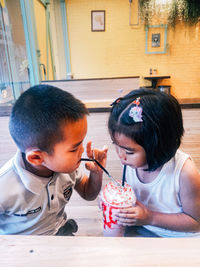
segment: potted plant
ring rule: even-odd
[[[139,0],[140,17],[144,21],[145,25],[153,24],[155,21],[159,20],[159,24],[167,24],[174,27],[178,21],[181,21],[190,25],[193,25],[200,21],[200,4],[199,0]]]

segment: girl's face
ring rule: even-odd
[[[141,168],[147,167],[146,154],[146,153],[142,146],[141,146],[128,137],[127,137],[124,135],[119,133],[115,133],[113,142],[115,146],[116,150],[117,153],[123,165],[128,165],[133,168]]]

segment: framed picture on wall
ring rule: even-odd
[[[163,54],[167,53],[167,46],[168,48],[167,41],[167,32],[168,28],[167,24],[163,24],[159,25],[146,25],[146,29],[145,48],[145,53],[148,54]]]
[[[92,11],[91,12],[91,31],[105,31],[105,10],[94,10]]]

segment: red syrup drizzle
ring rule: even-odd
[[[111,207],[110,208],[105,205],[106,204],[102,203],[103,212],[104,220],[104,228],[105,230],[106,226],[109,228],[111,228],[112,224],[117,224],[117,220],[113,220],[112,215],[112,210],[115,208]],[[106,215],[105,213],[108,207],[109,210],[109,218],[108,222],[106,219]]]

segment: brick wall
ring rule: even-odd
[[[167,34],[167,50],[166,54],[145,54],[145,30],[144,25],[140,23],[138,26],[129,26],[129,0],[120,0],[66,0],[69,35],[71,62],[73,76],[77,79],[82,78],[97,78],[114,77],[141,76],[140,85],[144,84],[143,76],[149,74],[149,68],[157,69],[158,74],[168,75],[172,76],[170,80],[163,81],[163,84],[171,85],[172,93],[180,99],[185,99],[189,101],[200,101],[200,24],[190,27],[182,24],[178,24],[175,29],[168,29]],[[91,10],[106,10],[106,28],[105,32],[91,32]],[[132,15],[134,17],[138,15],[134,11]]]

